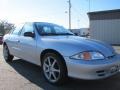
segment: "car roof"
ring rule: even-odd
[[[33,22],[34,24],[38,23],[42,25],[55,25],[57,24],[45,22]]]

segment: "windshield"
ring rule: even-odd
[[[74,34],[70,31],[61,26],[60,26],[53,24],[46,24],[36,23],[37,28],[39,33],[41,34],[39,35],[72,35]]]

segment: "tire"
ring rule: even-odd
[[[9,53],[9,50],[6,44],[5,46],[4,44],[3,49],[3,55],[6,62],[12,62],[14,57],[14,56]]]
[[[65,82],[67,78],[67,71],[66,66],[62,59],[59,55],[52,53],[48,53],[44,55],[42,61],[42,66],[43,74],[45,78],[49,83],[59,85],[63,84]]]

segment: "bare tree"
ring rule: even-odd
[[[10,30],[15,28],[14,24],[8,22],[4,20],[0,20],[0,35],[4,35],[10,31]]]

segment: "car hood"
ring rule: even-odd
[[[61,52],[61,53],[66,55],[67,56],[73,55],[80,52],[87,51],[98,51],[105,55],[106,57],[114,55],[115,53],[114,49],[109,45],[100,41],[86,38],[81,37],[77,36],[45,36],[43,37],[42,38],[43,43],[44,41],[44,45],[42,46],[46,46],[46,45],[50,48],[54,49]]]

